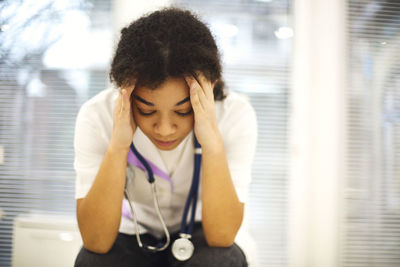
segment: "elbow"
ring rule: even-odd
[[[208,246],[211,247],[229,247],[233,245],[235,240],[238,229],[236,228],[234,229],[224,229],[224,231],[215,231],[209,232],[211,231],[205,231],[205,238]]]
[[[109,252],[113,246],[118,235],[118,228],[109,226],[107,223],[102,224],[98,224],[92,223],[89,219],[85,217],[83,212],[78,212],[82,210],[77,206],[77,214],[78,224],[81,236],[83,242],[83,246],[89,251],[99,254],[105,254]]]
[[[99,232],[90,231],[82,231],[82,229],[80,229],[81,231],[81,235],[83,243],[83,246],[88,250],[95,253],[100,254],[105,254],[109,252],[113,246],[118,235],[113,233],[107,234]]]
[[[224,234],[220,233],[220,234],[209,235],[208,237],[206,234],[206,241],[208,246],[211,247],[231,247],[234,243],[236,235],[237,234]]]
[[[217,220],[216,221],[215,217],[209,216],[204,212],[205,210],[203,208],[202,221],[202,226],[205,238],[208,246],[211,247],[231,247],[234,243],[237,234],[241,226],[243,219],[244,204],[240,203],[238,208],[234,214],[228,214],[221,219]]]
[[[213,247],[229,247],[233,245],[235,241],[238,232],[241,226],[243,216],[238,216],[238,220],[236,220],[236,223],[231,222],[231,224],[223,226],[223,224],[215,224],[215,220],[208,221],[208,223],[203,219],[203,229],[206,241],[208,246]]]
[[[85,232],[81,230],[81,235],[83,243],[83,246],[89,251],[99,254],[107,254],[112,248],[117,238],[117,234],[112,233],[108,234],[99,232],[91,232],[87,231]]]
[[[211,239],[206,239],[207,243],[208,246],[211,247],[231,247],[234,243],[234,239],[227,238],[223,239],[219,239],[215,238],[216,239],[209,238]]]
[[[83,246],[88,250],[95,253],[100,254],[107,254],[111,249],[113,245],[113,243],[109,242],[105,242],[101,240],[93,240],[89,241],[87,240],[83,240]]]

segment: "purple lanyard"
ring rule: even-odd
[[[131,149],[129,150],[128,157],[127,161],[132,165],[137,167],[142,170],[145,171],[147,170],[146,167],[138,157],[139,156],[138,155],[142,158],[143,162],[147,163],[149,168],[151,169],[152,174],[156,175],[166,180],[170,183],[171,187],[171,192],[174,192],[172,180],[169,175],[159,168],[157,166],[137,152],[139,154],[137,155],[137,154],[133,152],[132,147],[133,144],[131,144]],[[150,177],[150,172],[149,175]],[[153,178],[154,180],[154,175]]]

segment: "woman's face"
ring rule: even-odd
[[[189,95],[189,88],[186,82],[183,78],[170,78],[154,90],[146,87],[136,87],[133,92],[133,100],[132,107],[134,119],[136,124],[153,143],[159,150],[171,150],[178,146],[181,142],[190,132],[193,128],[194,122],[194,117]]]

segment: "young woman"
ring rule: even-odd
[[[75,153],[77,217],[84,246],[77,257],[75,267],[128,266],[247,266],[246,255],[235,241],[242,223],[257,135],[255,112],[248,102],[233,92],[224,91],[223,86],[219,53],[215,41],[206,25],[190,12],[174,8],[170,8],[152,13],[135,21],[121,31],[121,38],[111,65],[110,78],[118,89],[104,90],[85,103],[78,114],[75,133]]]

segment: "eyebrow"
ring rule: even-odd
[[[142,98],[136,95],[134,95],[134,98],[143,103],[149,106],[154,106],[154,104],[145,100]]]
[[[190,100],[190,96],[187,96],[187,97],[180,101],[175,104],[175,106],[178,106],[184,103],[189,101]]]
[[[152,103],[136,95],[134,95],[134,98],[143,103],[149,106],[154,106],[154,103]],[[190,96],[187,97],[180,101],[175,104],[175,106],[178,106],[184,104],[184,103],[189,101],[190,100]]]

